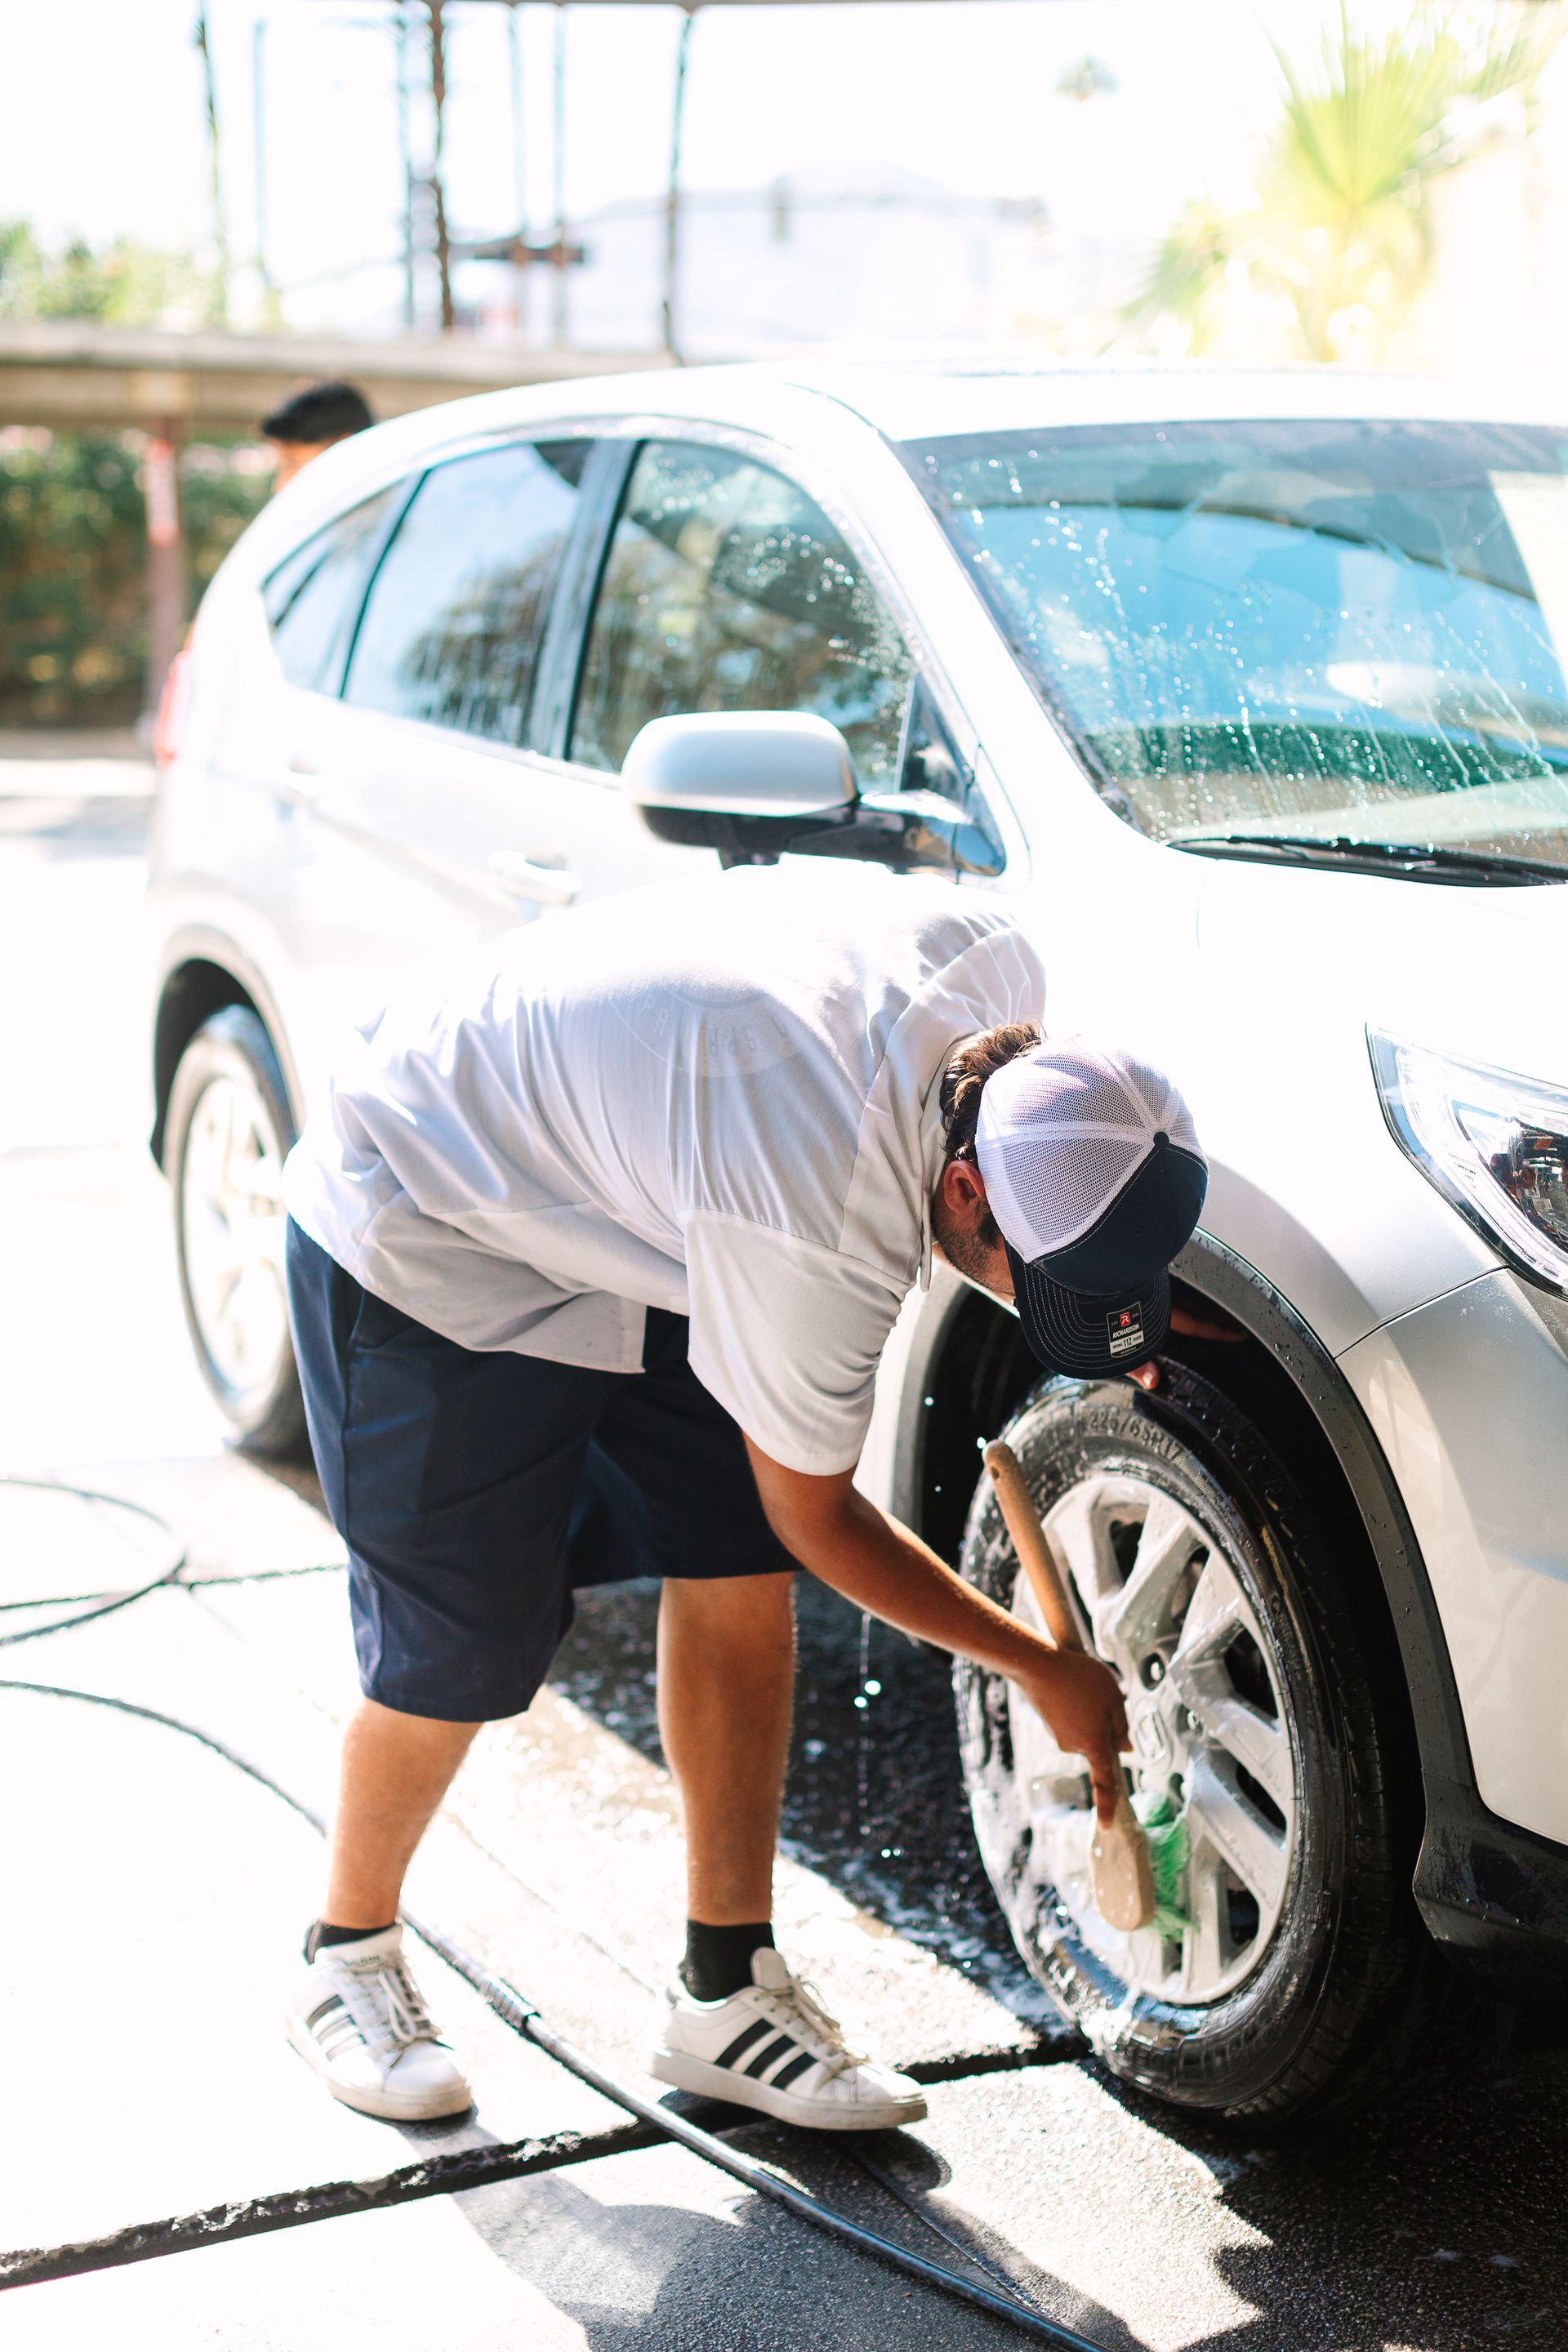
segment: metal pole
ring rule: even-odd
[[[677,306],[680,221],[680,178],[685,98],[689,47],[697,7],[701,0],[683,0],[683,14],[678,40],[666,207],[663,297],[661,305],[663,342],[673,363],[682,363],[677,331]]]
[[[208,35],[206,6],[204,0],[198,6],[193,40],[202,58],[214,236],[216,253],[216,280],[214,323],[227,327],[230,261],[221,173],[219,126],[214,67]]]
[[[566,26],[565,0],[556,0],[553,54],[552,140],[552,147],[553,234],[552,337],[555,346],[563,348],[567,338],[567,283],[565,194]]]
[[[521,334],[527,326],[527,262],[521,250],[529,243],[523,68],[519,10],[521,0],[508,0],[508,31],[515,227],[520,254],[513,266],[513,298],[514,331]]]
[[[266,41],[268,20],[258,17],[252,28],[253,109],[253,159],[256,265],[260,285],[265,322],[270,329],[279,326],[278,299],[268,264],[268,184]]]
[[[439,279],[441,331],[449,334],[456,326],[451,278],[451,253],[443,180],[446,77],[444,0],[426,0],[430,29],[430,63],[434,123],[433,153],[430,178],[435,220],[436,247]]]
[[[416,323],[416,303],[414,204],[414,172],[411,143],[408,53],[409,26],[406,10],[400,5],[394,18],[395,41],[397,122],[403,183],[402,233],[403,323],[406,331],[413,332]]]
[[[157,711],[169,670],[181,646],[185,631],[186,563],[177,473],[179,427],[174,415],[153,419],[144,459],[142,476],[147,548],[149,642],[145,705],[150,713]]]

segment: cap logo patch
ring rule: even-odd
[[[1113,1359],[1143,1349],[1145,1344],[1141,1304],[1113,1310],[1107,1318],[1109,1352]]]

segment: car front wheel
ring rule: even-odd
[[[179,1273],[186,1318],[201,1373],[237,1439],[258,1453],[297,1456],[305,1444],[303,1409],[290,1341],[285,1294],[281,1167],[294,1139],[294,1127],[279,1060],[262,1023],[248,1008],[230,1005],[211,1017],[191,1040],[177,1067],[170,1098],[165,1160],[174,1195]]]
[[[1394,1793],[1401,1706],[1344,1561],[1318,1527],[1279,1453],[1214,1386],[1171,1364],[1154,1394],[1125,1383],[1051,1382],[1028,1401],[1005,1433],[1023,1466],[1087,1639],[1121,1678],[1131,1728],[1134,1804],[1149,1827],[1160,1904],[1152,1926],[1128,1935],[1110,1928],[1092,1905],[1088,1853],[1093,1818],[1084,1759],[1061,1750],[1017,1688],[963,1661],[955,1667],[960,1737],[973,1820],[986,1868],[1026,1962],[1114,2072],[1162,2100],[1261,2122],[1293,2119],[1361,2099],[1408,2054],[1442,1973],[1409,1897],[1411,1855]],[[1041,1623],[986,1478],[975,1492],[961,1559],[967,1579],[1037,1628]]]

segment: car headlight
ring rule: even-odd
[[[1397,1142],[1439,1191],[1517,1270],[1568,1297],[1568,1089],[1444,1055],[1369,1029],[1368,1040],[1384,1116]]]

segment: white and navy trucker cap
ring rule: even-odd
[[[1169,1265],[1196,1227],[1208,1175],[1190,1111],[1172,1080],[1156,1066],[1126,1050],[1070,1039],[1043,1045],[1003,1066],[984,1084],[975,1134],[976,1158],[991,1209],[1006,1245],[1019,1316],[1033,1353],[1052,1370],[1087,1378],[1125,1371],[1143,1362],[1164,1342],[1170,1326]]]

